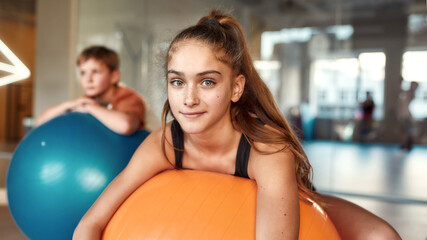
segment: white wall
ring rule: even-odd
[[[36,33],[36,71],[34,84],[34,117],[39,116],[44,109],[53,105],[71,98],[75,95],[77,83],[74,81],[75,77],[74,65],[75,57],[76,16],[77,0],[38,0],[36,11],[37,18]]]

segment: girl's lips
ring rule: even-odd
[[[195,118],[199,117],[205,113],[203,112],[188,112],[184,113],[181,113],[182,115],[188,118]]]

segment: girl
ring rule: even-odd
[[[323,197],[312,191],[310,186],[311,167],[301,145],[277,107],[270,92],[254,68],[241,27],[236,20],[217,11],[212,11],[208,16],[201,18],[196,25],[183,30],[174,38],[167,53],[166,70],[168,99],[164,106],[163,113],[162,128],[153,132],[138,148],[127,167],[111,183],[82,219],[74,232],[74,239],[99,239],[105,226],[118,207],[135,189],[157,173],[168,169],[181,168],[214,171],[254,179],[257,185],[256,239],[298,239],[299,226],[299,191],[322,202]],[[359,224],[357,231],[363,231],[365,226],[385,226],[385,232],[394,232],[386,223],[362,209],[339,199],[328,197],[325,201],[327,206],[333,208],[336,202],[340,204],[338,211],[332,211],[331,218],[343,219],[358,223],[357,216],[364,216],[364,221]],[[169,112],[174,119],[171,123],[165,123]],[[338,230],[348,231],[341,227],[337,224]],[[343,233],[344,239],[350,239]]]

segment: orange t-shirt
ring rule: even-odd
[[[137,93],[126,87],[122,86],[118,86],[111,101],[112,109],[115,110],[132,114],[138,117],[141,123],[139,129],[143,129],[145,126],[145,104],[143,98]]]

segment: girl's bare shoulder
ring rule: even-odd
[[[164,131],[163,128],[159,128],[150,133],[150,134],[144,141],[141,146],[145,151],[149,151],[151,155],[163,155],[174,167],[175,163],[174,156],[174,151],[172,139],[171,129],[171,123],[167,123]]]
[[[251,150],[248,171],[250,177],[255,179],[261,177],[259,176],[267,174],[274,172],[280,172],[279,174],[295,172],[294,154],[291,152],[285,144],[273,144],[257,142],[252,143],[254,146]]]
[[[152,131],[144,142],[146,142],[148,139],[148,142],[161,143],[163,139],[163,134],[165,134],[165,139],[168,141],[172,141],[172,137],[170,127],[171,129],[171,124],[170,122],[166,124],[165,129],[164,131],[162,127],[155,129],[157,130]]]
[[[290,149],[290,143],[269,143],[258,141],[254,141],[251,148],[249,166],[248,170],[250,175],[254,178],[260,177],[260,175],[268,175],[268,172],[282,172],[278,174],[281,174],[287,172],[288,174],[295,171],[295,160],[294,155]],[[273,133],[280,133],[278,130],[268,125],[263,126]]]

